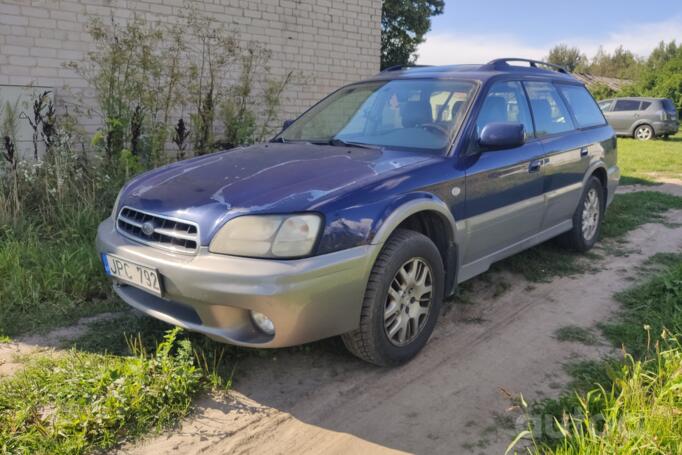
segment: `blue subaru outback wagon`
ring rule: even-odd
[[[122,189],[111,216],[99,226],[97,242],[106,272],[113,279],[115,291],[125,302],[149,315],[227,343],[253,347],[284,347],[340,334],[351,353],[378,365],[397,365],[410,359],[424,347],[434,328],[444,299],[453,294],[456,285],[486,271],[494,262],[555,237],[574,250],[588,251],[599,238],[601,222],[619,181],[614,133],[586,88],[563,69],[531,60],[501,59],[482,65],[389,68],[371,79],[343,87],[291,122],[270,142],[178,162],[137,176]]]

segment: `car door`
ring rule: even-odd
[[[640,106],[640,101],[631,99],[619,99],[616,100],[612,109],[607,115],[607,119],[615,131],[619,134],[629,135],[638,114]]]
[[[521,83],[516,80],[493,83],[486,95],[476,121],[476,127],[471,136],[466,171],[466,194],[465,211],[467,240],[462,255],[465,270],[470,270],[472,275],[484,270],[489,262],[504,256],[507,249],[538,232],[543,215],[542,170],[540,163],[543,151],[541,144],[535,140],[529,107]],[[527,139],[525,144],[513,149],[489,151],[479,150],[477,143],[480,132],[487,123],[508,122],[524,124]],[[478,269],[470,264],[480,261],[482,265]]]
[[[604,117],[593,98],[582,85],[542,82],[525,82],[536,127],[536,134],[544,149],[543,169],[544,173],[543,192],[545,196],[546,211],[542,221],[541,230],[546,232],[561,231],[570,226],[571,220],[582,191],[583,180],[591,161],[591,157],[598,156],[601,145],[595,142],[592,128],[607,125]]]

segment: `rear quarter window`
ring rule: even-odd
[[[647,110],[651,105],[653,103],[649,102],[646,102],[646,101],[641,103],[640,110],[643,111]]]
[[[608,100],[604,101],[600,101],[598,104],[601,110],[604,111],[608,111],[613,104],[613,100]]]
[[[596,126],[604,125],[606,122],[601,110],[587,90],[584,86],[564,85],[559,85],[560,90],[567,101],[569,107],[572,111],[579,128],[586,128]]]

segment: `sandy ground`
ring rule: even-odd
[[[509,396],[523,395],[528,401],[556,395],[568,379],[561,366],[572,358],[600,357],[611,349],[556,341],[554,331],[568,325],[589,327],[606,319],[618,308],[612,294],[630,286],[640,272],[637,268],[647,257],[659,252],[678,251],[682,246],[682,211],[669,212],[669,223],[645,225],[630,233],[621,248],[629,253],[596,260],[593,272],[532,285],[522,279],[505,276],[512,286],[496,299],[489,280],[477,280],[470,304],[449,303],[426,349],[410,363],[397,369],[378,369],[349,356],[329,341],[310,351],[273,351],[272,357],[251,358],[238,366],[233,393],[224,398],[206,397],[199,401],[196,413],[176,429],[120,451],[132,454],[224,454],[324,454],[408,452],[424,454],[503,453],[514,436],[525,428],[526,420],[516,409],[511,412]],[[496,281],[501,275],[488,275]]]
[[[617,188],[616,193],[619,194],[640,191],[658,191],[663,192],[677,196],[682,197],[682,180],[667,178],[659,178],[656,180],[662,184],[654,186],[644,185],[633,185],[621,186]]]
[[[85,334],[90,324],[96,322],[118,317],[116,313],[104,313],[79,320],[77,324],[71,326],[59,328],[42,335],[33,335],[16,339],[8,343],[0,343],[0,377],[12,375],[18,371],[22,366],[22,358],[27,355],[39,352],[44,353],[54,353],[59,351],[59,347],[68,341],[77,339]]]

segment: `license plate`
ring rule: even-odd
[[[114,277],[126,283],[137,287],[159,296],[162,296],[159,274],[156,270],[113,255],[103,254],[102,258],[106,273],[110,276]]]

